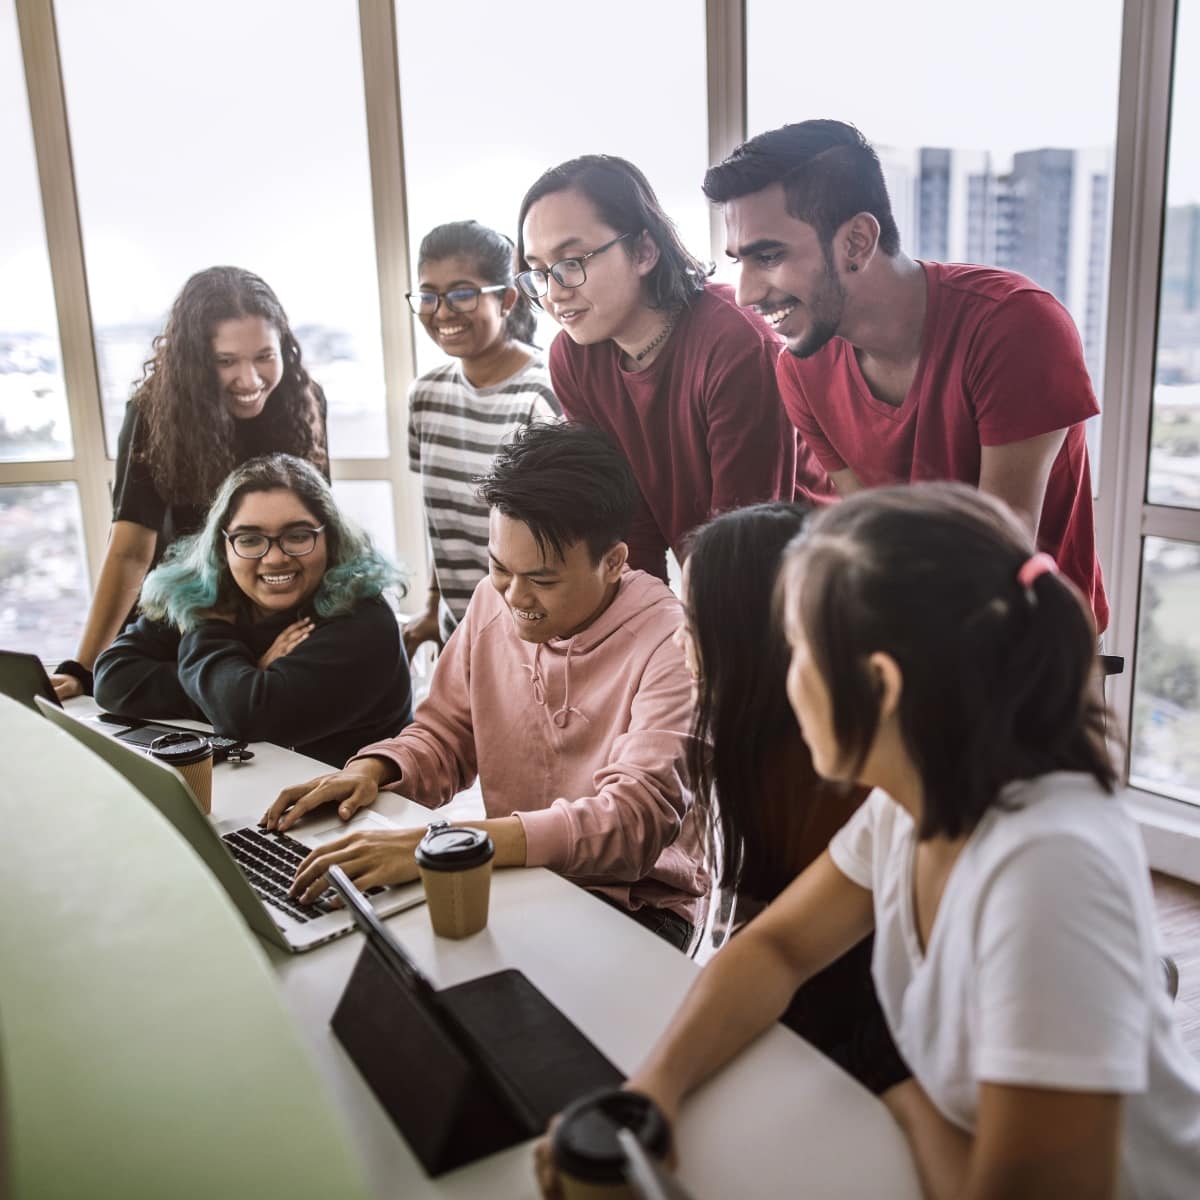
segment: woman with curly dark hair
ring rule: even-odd
[[[284,452],[309,461],[328,477],[325,397],[302,364],[301,352],[279,300],[262,278],[239,268],[220,265],[192,275],[175,301],[163,333],[154,339],[154,352],[129,403],[118,442],[111,534],[76,659],[61,663],[52,679],[60,699],[91,692],[91,669],[99,653],[112,642],[135,603],[145,575],[175,538],[197,531],[220,484],[237,465],[262,454]]]

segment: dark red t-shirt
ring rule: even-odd
[[[738,307],[729,286],[709,284],[687,309],[658,357],[642,372],[623,369],[620,349],[611,341],[581,347],[562,331],[551,346],[549,358],[552,387],[567,417],[602,429],[622,447],[631,465],[643,498],[629,541],[631,566],[666,579],[666,550],[669,545],[682,563],[687,534],[716,514],[753,503],[777,499],[829,499],[834,493],[828,476],[798,439],[780,400],[774,365],[782,343],[757,314]]]
[[[864,486],[945,478],[978,485],[981,447],[1005,445],[1066,428],[1066,440],[1051,469],[1038,530],[1038,547],[1051,554],[1091,604],[1100,632],[1107,627],[1109,610],[1095,547],[1093,502],[1084,422],[1099,412],[1074,322],[1063,305],[1024,276],[992,268],[955,264],[922,263],[927,283],[927,308],[922,348],[914,380],[903,403],[898,408],[875,398],[863,377],[852,345],[838,337],[806,361],[784,352],[777,361],[780,391],[791,419],[824,468],[832,473],[849,467]]]

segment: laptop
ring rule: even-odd
[[[336,817],[312,825],[298,837],[266,831],[234,821],[211,821],[200,810],[185,780],[175,769],[102,732],[90,721],[75,716],[39,697],[34,701],[42,713],[114,768],[151,802],[208,866],[253,931],[274,946],[293,953],[306,951],[347,933],[355,927],[354,919],[346,909],[331,909],[325,896],[315,905],[302,905],[286,895],[297,865],[312,849],[358,828],[396,829],[396,825],[369,809],[345,824]],[[425,902],[419,881],[402,887],[375,890],[371,900],[373,911],[384,917]]]
[[[36,655],[11,651],[0,650],[0,692],[11,697],[31,709],[37,709],[33,698],[39,696],[57,708],[61,706],[42,661]]]
[[[0,650],[0,691],[36,711],[34,698],[39,696],[55,706],[62,708],[41,660],[33,654]],[[181,731],[194,733],[200,731],[165,723],[101,712],[94,719],[106,724],[108,735],[145,749],[158,737],[166,733]],[[214,764],[235,756],[239,760],[253,758],[253,753],[245,750],[245,742],[204,732],[214,751]]]

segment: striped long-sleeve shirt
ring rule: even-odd
[[[443,626],[447,608],[455,624],[462,619],[474,589],[487,570],[488,509],[476,498],[474,479],[489,470],[500,443],[531,421],[557,419],[562,412],[551,387],[547,363],[539,354],[506,381],[480,389],[469,383],[458,360],[452,360],[415,380],[409,392],[409,452],[411,469],[421,476],[424,505],[437,578],[443,601]]]

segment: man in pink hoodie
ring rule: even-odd
[[[582,425],[532,424],[501,449],[479,492],[489,506],[489,578],[478,585],[464,619],[444,648],[428,696],[411,724],[395,737],[363,748],[341,771],[283,790],[262,821],[283,831],[319,804],[334,803],[345,820],[386,787],[434,809],[480,778],[488,819],[471,824],[488,832],[496,845],[495,866],[545,866],[588,888],[681,948],[690,940],[698,899],[707,889],[684,776],[686,743],[693,719],[689,672],[672,636],[683,616],[675,595],[653,575],[628,569],[626,540],[639,493],[625,457],[601,432]],[[424,830],[358,832],[313,852],[298,873],[292,892],[308,900],[320,893],[328,867],[337,862],[362,888],[409,881],[418,875],[412,854]]]

